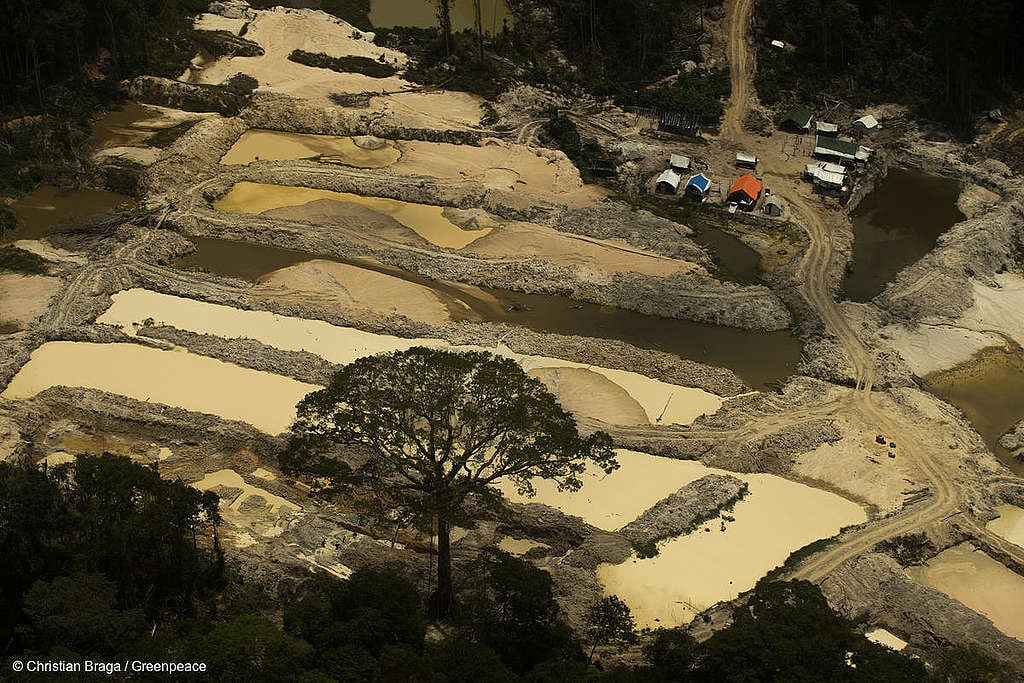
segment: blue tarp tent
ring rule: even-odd
[[[685,186],[684,192],[695,196],[701,199],[705,198],[710,187],[712,181],[702,173],[690,177]]]

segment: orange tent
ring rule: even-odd
[[[760,195],[763,189],[763,184],[751,174],[748,173],[738,178],[732,186],[729,192],[729,197],[731,200],[734,194],[741,192],[747,196],[750,201],[756,201]]]

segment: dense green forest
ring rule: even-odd
[[[846,99],[856,105],[893,101],[911,106],[921,117],[943,122],[968,135],[979,112],[991,107],[1008,104],[1024,84],[1024,50],[1021,39],[1024,28],[1024,4],[1010,0],[973,3],[958,0],[774,0],[757,3],[756,17],[758,53],[757,89],[764,102],[796,101],[821,105],[823,98]],[[795,46],[795,51],[778,51],[767,45],[771,39],[780,39]]]

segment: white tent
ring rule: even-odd
[[[854,123],[861,126],[866,130],[873,130],[879,127],[879,123],[873,115],[868,114],[856,120]]]
[[[668,194],[675,194],[681,181],[681,176],[671,169],[666,169],[657,179],[655,187],[656,192]]]

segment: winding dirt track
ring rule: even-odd
[[[827,214],[818,211],[789,183],[776,183],[777,191],[791,206],[794,221],[808,233],[809,246],[802,258],[798,272],[802,282],[800,291],[844,349],[853,367],[857,389],[844,398],[842,405],[823,410],[772,416],[766,425],[752,425],[732,437],[746,437],[762,432],[765,426],[776,429],[787,424],[796,424],[826,413],[844,413],[867,424],[876,425],[878,431],[901,444],[901,455],[918,467],[928,484],[930,496],[920,503],[906,508],[893,516],[874,521],[845,533],[829,548],[808,558],[790,576],[819,582],[840,565],[885,540],[908,533],[960,512],[958,492],[951,473],[944,470],[942,457],[936,457],[934,439],[922,427],[896,413],[883,411],[876,403],[872,391],[876,372],[875,357],[853,330],[837,305],[829,286],[829,266],[833,256],[833,247]],[[753,93],[748,34],[753,0],[732,0],[729,12],[728,52],[730,63],[732,95],[724,116],[721,142],[757,147],[759,142],[743,129],[743,121],[749,109]],[[974,520],[962,515],[962,527],[1019,561],[1024,558],[1024,551],[992,535]],[[772,155],[764,155],[766,174],[771,174]]]

